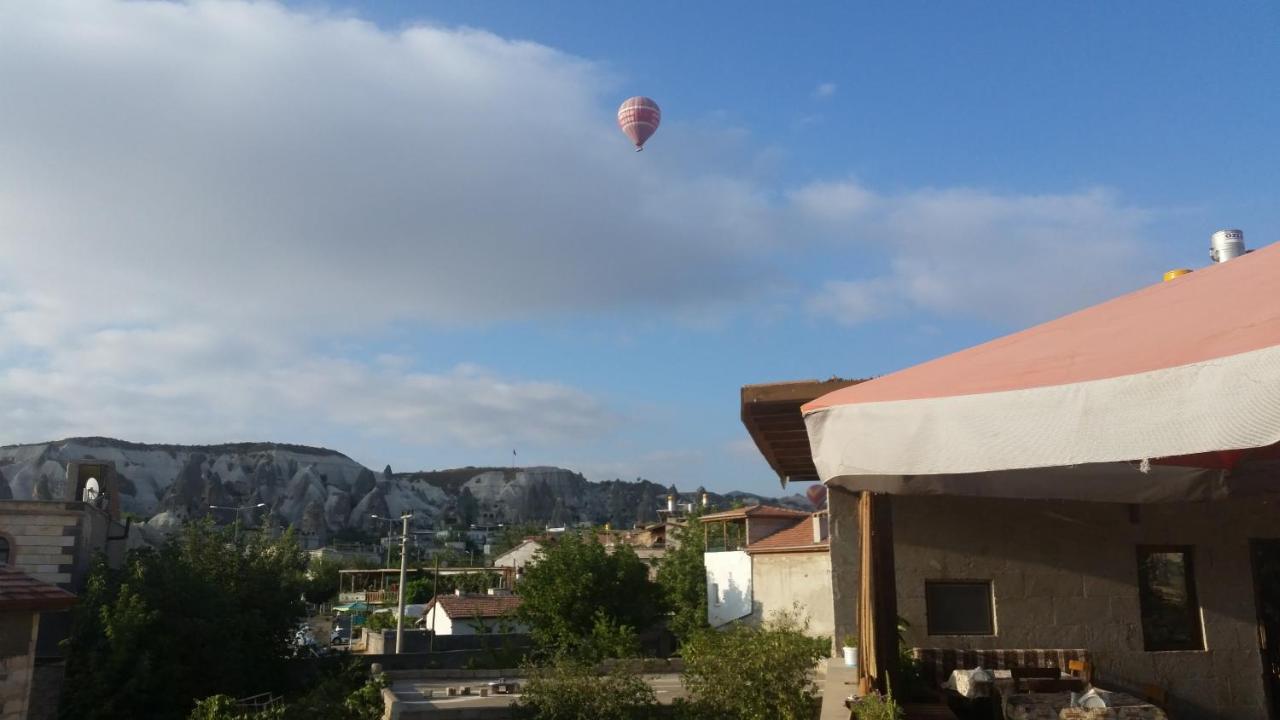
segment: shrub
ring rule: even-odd
[[[653,689],[626,663],[618,663],[608,675],[598,676],[591,665],[562,658],[550,666],[532,669],[515,706],[517,717],[529,720],[651,720],[657,711],[657,700]]]
[[[394,613],[388,612],[371,613],[367,618],[364,626],[366,631],[371,632],[380,632],[386,630],[393,630],[397,627]],[[404,622],[404,626],[407,630],[413,626],[413,619],[405,615]]]
[[[827,641],[805,635],[807,624],[799,622],[794,614],[779,613],[762,627],[737,623],[722,631],[707,630],[694,635],[682,647],[685,664],[684,684],[694,698],[693,707],[686,712],[737,720],[807,720],[813,716],[817,697],[811,673],[818,660],[827,654]]]
[[[900,720],[905,717],[904,711],[895,701],[891,695],[882,696],[874,693],[862,697],[855,701],[852,710],[857,720]]]

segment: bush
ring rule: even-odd
[[[381,720],[384,714],[384,705],[380,691],[388,685],[384,675],[370,678],[360,663],[351,662],[340,665],[328,665],[302,695],[259,712],[249,711],[239,707],[234,699],[226,695],[212,696],[198,702],[187,720]]]
[[[657,700],[653,689],[626,663],[618,663],[608,675],[598,676],[591,665],[562,658],[550,666],[532,669],[515,706],[516,717],[529,720],[650,720],[657,713]]]
[[[377,612],[369,615],[366,620],[364,627],[367,632],[380,632],[384,630],[394,630],[397,626],[395,620],[395,616],[393,612]],[[413,619],[405,615],[404,622],[404,627],[407,629],[413,626]]]
[[[807,625],[798,621],[793,614],[779,613],[762,627],[735,624],[723,631],[705,630],[693,636],[681,647],[685,663],[684,683],[694,699],[690,707],[682,708],[686,716],[730,718],[737,720],[807,720],[813,716],[817,699],[811,672],[819,659],[827,655],[827,641],[806,635]]]
[[[900,720],[905,717],[905,712],[895,701],[891,695],[882,696],[874,693],[862,697],[855,701],[852,709],[856,720]]]

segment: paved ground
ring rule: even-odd
[[[505,707],[514,702],[518,694],[491,695],[487,697],[478,697],[480,687],[488,687],[489,679],[459,679],[433,679],[399,680],[392,683],[391,690],[401,702],[411,703],[414,710],[431,709],[491,708]],[[670,704],[675,698],[686,697],[678,674],[657,674],[644,676],[654,689],[660,703]],[[447,688],[465,686],[472,687],[472,695],[447,697]]]
[[[844,699],[854,694],[856,687],[856,672],[854,668],[844,666],[839,659],[833,659],[827,667],[825,677],[819,684],[822,689],[822,699],[821,720],[848,720],[851,712],[843,705]]]

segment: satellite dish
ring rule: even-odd
[[[82,493],[82,501],[92,504],[96,504],[101,492],[99,484],[96,478],[90,477],[85,483]]]

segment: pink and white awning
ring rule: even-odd
[[[988,343],[822,396],[803,407],[815,465],[824,482],[845,487],[908,494],[958,494],[1145,502],[1212,498],[1272,486],[1280,439],[1280,248],[1277,244]]]

